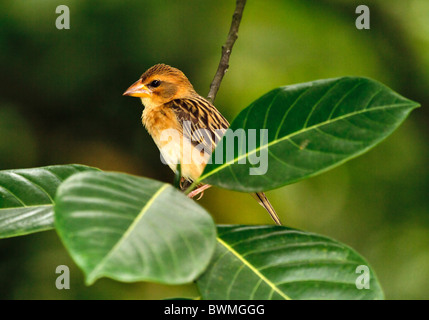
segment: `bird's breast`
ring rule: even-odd
[[[180,131],[180,124],[177,119],[177,118],[172,110],[162,105],[157,107],[149,108],[145,108],[142,115],[142,122],[146,129],[156,142],[158,141],[165,130],[176,130]]]
[[[165,161],[173,171],[176,171],[178,162],[181,166],[182,176],[191,180],[196,180],[201,174],[208,160],[208,156],[196,150],[190,140],[183,138],[183,129],[173,110],[164,106],[145,108],[142,115],[142,122],[158,147]]]

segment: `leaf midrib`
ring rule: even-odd
[[[35,208],[46,207],[53,207],[53,204],[42,204],[38,205],[31,205],[27,206],[11,207],[0,208],[0,212],[7,210],[19,210]]]
[[[262,146],[260,146],[247,153],[241,155],[225,163],[211,171],[207,173],[202,175],[196,182],[200,182],[225,168],[238,161],[249,156],[250,155],[259,151],[265,149],[282,141],[291,139],[293,137],[299,134],[304,133],[325,125],[333,123],[337,121],[345,119],[349,117],[373,111],[388,109],[393,108],[398,108],[412,105],[411,101],[408,103],[396,104],[392,104],[374,108],[368,109],[364,109],[350,113],[346,115],[338,117],[334,119],[327,119],[329,120],[314,125],[306,128],[304,128],[278,139],[277,139]]]
[[[109,259],[113,254],[121,245],[128,237],[135,227],[152,205],[152,204],[165,189],[170,185],[165,184],[158,189],[144,206],[135,219],[130,225],[123,235],[110,250],[106,255],[88,275],[86,281],[89,285],[93,283],[97,278],[97,274],[101,268],[102,269]]]
[[[277,293],[286,300],[291,300],[291,298],[278,289],[275,284],[268,279],[256,268],[251,264],[228,244],[218,237],[217,236],[217,241],[223,245],[226,249],[234,255],[246,266],[253,272],[269,286],[272,290],[272,291]]]

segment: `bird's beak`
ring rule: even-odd
[[[147,88],[147,86],[142,83],[141,80],[139,80],[136,82],[127,89],[123,94],[124,96],[141,97],[149,97],[152,93],[152,91],[151,90]]]

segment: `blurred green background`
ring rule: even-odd
[[[355,8],[366,1],[326,0],[248,0],[238,38],[231,57],[230,68],[221,86],[216,102],[218,108],[230,121],[251,102],[266,92],[278,86],[346,75],[366,76],[379,80],[403,95],[422,104],[392,136],[368,153],[322,175],[267,193],[283,221],[289,226],[330,236],[354,248],[368,260],[375,270],[388,299],[429,299],[429,129],[429,20],[429,0],[366,0],[371,10],[371,30],[357,30]],[[206,95],[220,57],[220,48],[226,38],[235,4],[234,0],[204,1],[102,1],[2,0],[0,7],[0,169],[32,167],[56,164],[79,163],[104,169],[125,172],[171,182],[174,176],[169,168],[160,163],[158,150],[140,123],[142,107],[138,99],[122,98],[122,93],[150,66],[162,62],[182,69],[200,94]],[[67,254],[55,232],[48,232],[0,241],[0,299],[156,299],[175,296],[198,296],[195,286],[168,286],[146,283],[123,284],[104,278],[91,287],[84,286],[82,273]],[[272,224],[268,215],[249,195],[212,188],[199,202],[212,213],[216,222],[224,224]],[[57,290],[55,268],[62,263],[71,268],[71,290]],[[71,30],[57,30],[55,8],[62,4],[70,6]]]

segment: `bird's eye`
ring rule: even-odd
[[[153,80],[150,84],[150,86],[154,88],[158,87],[161,83],[161,81],[157,80]]]

